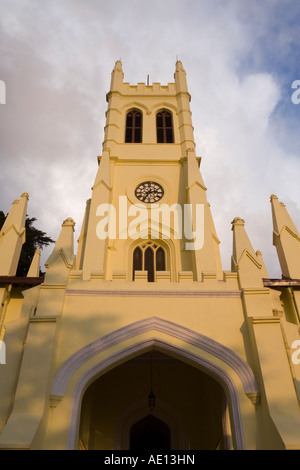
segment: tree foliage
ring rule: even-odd
[[[3,211],[0,211],[0,231],[5,221],[6,217]]]
[[[50,244],[55,242],[46,233],[38,229],[32,224],[38,219],[34,218],[29,218],[27,215],[25,224],[26,234],[26,240],[22,247],[18,266],[16,276],[26,277],[35,252],[38,249],[42,249]],[[2,227],[6,218],[5,214],[0,210],[0,231]],[[40,275],[43,277],[44,273],[40,271]]]

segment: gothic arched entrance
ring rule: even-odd
[[[167,451],[171,449],[171,439],[170,430],[167,424],[150,414],[136,423],[131,427],[130,436],[130,450],[137,451]]]
[[[67,429],[66,444],[67,449],[79,448],[84,430],[85,435],[84,442],[89,442],[86,436],[89,432],[89,426],[84,425],[90,421],[89,411],[92,407],[84,408],[84,402],[92,404],[92,400],[85,399],[86,395],[91,393],[92,387],[102,377],[108,378],[110,373],[118,367],[129,363],[131,359],[151,350],[161,351],[170,357],[178,358],[182,364],[189,364],[194,369],[203,373],[220,384],[226,395],[230,419],[230,434],[225,431],[224,438],[226,442],[226,448],[245,449],[245,444],[240,401],[247,407],[259,402],[260,394],[256,380],[252,370],[246,362],[234,351],[210,338],[196,331],[161,318],[155,316],[137,321],[97,339],[78,350],[73,354],[61,365],[54,378],[51,389],[50,398],[54,412],[53,419],[60,419],[61,409],[66,407],[66,411],[69,415],[69,424]],[[129,408],[124,407],[123,413],[127,418],[127,436],[129,419],[136,418],[131,422],[131,426],[144,416],[146,404],[143,398],[144,410],[140,403],[132,401],[135,408],[135,413],[142,413],[140,417],[135,416]],[[178,413],[173,409],[169,413],[169,407],[164,403],[160,403],[159,412],[167,417],[175,417],[175,423],[172,429],[182,429]],[[121,413],[118,422],[118,438],[115,442],[115,449],[127,448],[121,438],[122,425],[126,419],[120,419]],[[128,375],[121,383],[119,375],[117,387],[113,384],[111,390],[107,387],[101,390],[109,390],[109,400],[113,396],[110,390],[121,392],[123,384],[128,384]],[[128,345],[123,342],[143,333],[144,337]],[[106,354],[107,350],[112,347],[117,348],[112,354]],[[180,448],[186,448],[186,444],[180,439]],[[163,334],[168,336],[168,340],[157,337]],[[77,379],[73,382],[74,372],[78,373]],[[102,413],[106,411],[106,406],[102,406]],[[226,424],[229,420],[225,420],[223,427],[225,430]],[[98,396],[98,403],[104,398]],[[55,406],[61,401],[60,408]],[[199,392],[197,387],[191,389]],[[114,404],[118,403],[119,395]],[[188,349],[194,347],[194,352]],[[64,400],[68,395],[70,400]],[[184,433],[180,432],[181,439]],[[163,417],[164,422],[168,421]]]
[[[84,449],[122,449],[159,451],[197,449],[221,449],[228,448],[228,419],[226,419],[226,400],[224,390],[216,380],[203,371],[163,352],[154,349],[137,356],[110,370],[90,384],[85,393],[82,400],[79,437],[79,448]]]

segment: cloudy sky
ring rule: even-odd
[[[29,192],[28,216],[37,218],[36,226],[57,240],[62,221],[72,216],[76,223],[75,242],[80,230],[86,201],[91,195],[91,189],[97,169],[97,156],[101,155],[106,106],[105,94],[109,89],[111,72],[117,59],[122,59],[125,81],[132,83],[143,82],[150,76],[150,82],[172,83],[177,57],[181,60],[187,73],[197,153],[202,158],[201,169],[219,238],[224,269],[229,269],[232,246],[231,222],[236,215],[243,218],[254,249],[262,251],[270,277],[281,276],[272,241],[272,226],[270,195],[275,193],[285,204],[300,230],[300,106],[292,102],[292,83],[300,78],[300,1],[294,0],[155,0],[149,1],[133,0],[0,0],[0,79],[6,83],[6,105],[0,105],[0,210],[8,213],[12,202],[24,192]],[[43,261],[50,253],[45,250]]]

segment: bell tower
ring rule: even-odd
[[[199,169],[201,158],[196,156],[190,105],[191,98],[188,90],[185,71],[181,62],[177,60],[173,83],[165,85],[140,83],[133,85],[125,82],[121,62],[117,61],[111,75],[111,84],[107,99],[108,105],[102,155],[98,157],[99,165],[90,200],[87,204],[85,219],[79,241],[78,269],[82,269],[84,279],[88,280],[93,273],[107,280],[122,279],[129,281],[144,279],[155,282],[161,278],[174,282],[186,277],[200,282],[206,274],[216,279],[222,279],[222,270],[219,249],[219,245],[206,196],[206,189]]]
[[[282,279],[270,279],[262,255],[252,247],[243,218],[235,217],[232,222],[233,242],[230,272],[222,270],[218,240],[200,169],[201,159],[196,153],[186,73],[181,62],[177,60],[173,83],[132,84],[125,82],[121,62],[117,61],[111,75],[111,85],[108,93],[104,141],[90,198],[87,202],[76,254],[74,250],[74,220],[70,217],[64,220],[52,253],[47,260],[45,277],[37,279],[38,252],[25,279],[15,276],[17,262],[25,236],[24,228],[28,194],[24,193],[13,205],[0,234],[0,338],[7,354],[6,364],[0,363],[0,449],[82,449],[111,450],[160,451],[197,449],[300,449],[299,433],[300,371],[299,309],[300,303],[300,235],[283,204],[272,194],[273,238],[282,270]]]

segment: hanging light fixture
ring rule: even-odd
[[[156,400],[155,394],[151,391],[148,397],[148,402],[149,408],[154,408],[155,406],[155,398]]]
[[[155,407],[156,398],[154,392],[153,393],[152,375],[152,354],[151,352],[150,375],[150,386],[151,384],[150,390],[151,390],[148,396],[148,405],[151,409]]]

